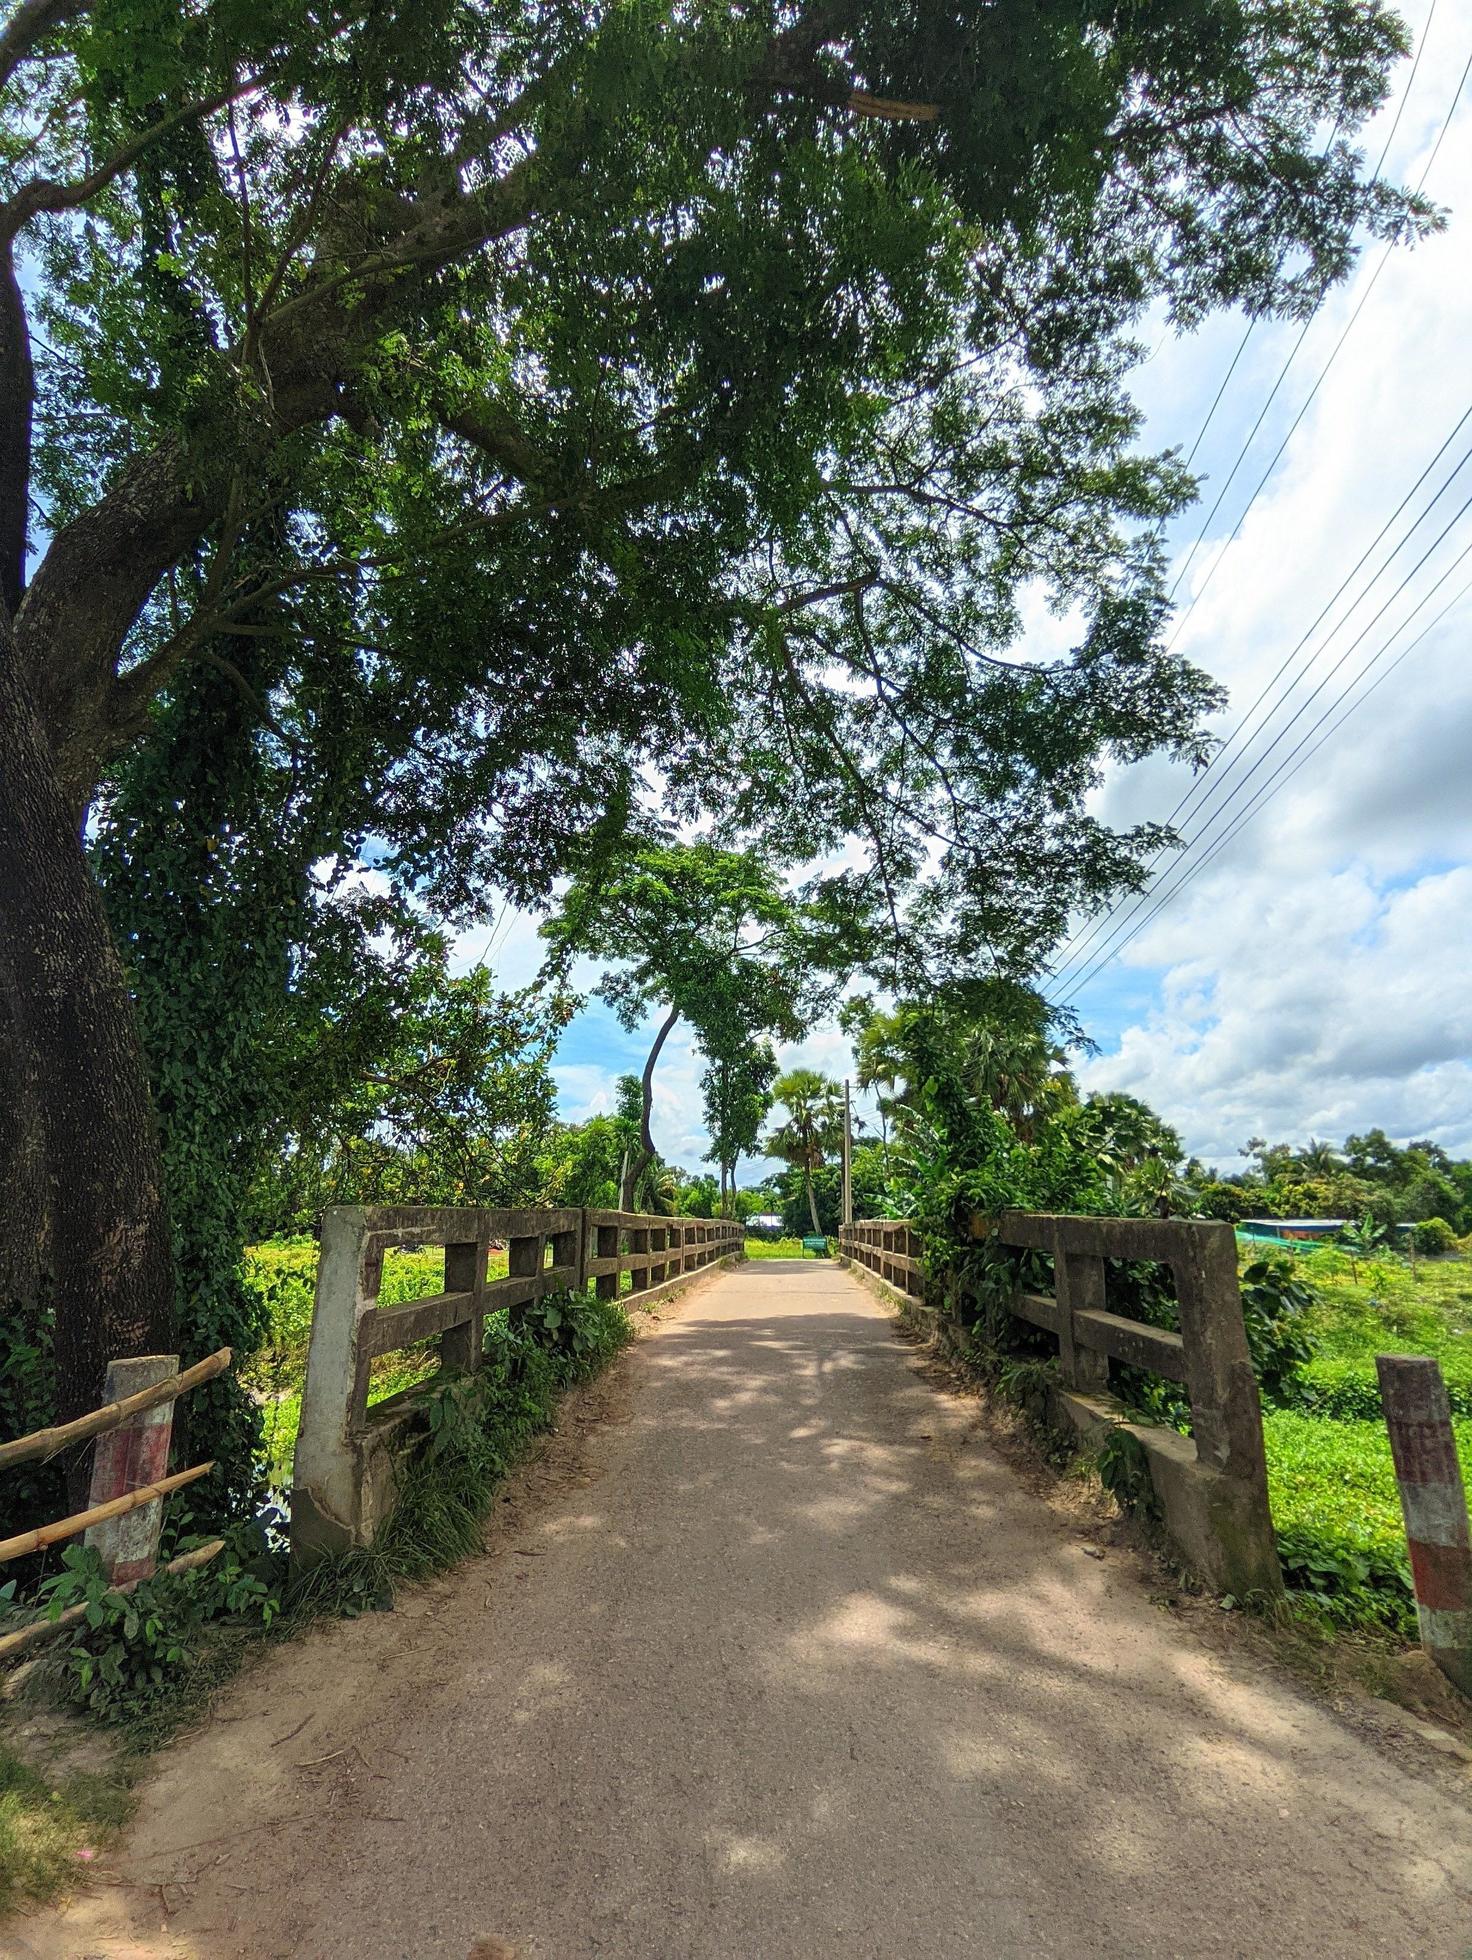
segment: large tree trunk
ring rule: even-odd
[[[15,1303],[25,1323],[37,1327],[47,1304],[54,1306],[58,1418],[65,1421],[95,1406],[108,1360],[167,1348],[172,1312],[171,1254],[161,1166],[147,1080],[125,976],[8,624],[0,619],[0,1009],[0,1303]]]
[[[625,1156],[620,1208],[626,1211],[635,1211],[635,1196],[639,1176],[655,1154],[652,1132],[652,1083],[655,1066],[666,1040],[679,1018],[679,1008],[673,1007],[658,1031],[642,1071],[641,1130],[640,1143],[637,1149],[631,1148]]]
[[[805,1165],[804,1170],[806,1195],[814,1237],[824,1236],[819,1221],[815,1197],[815,1190],[811,1167]]]

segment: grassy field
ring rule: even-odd
[[[785,1237],[773,1240],[748,1237],[745,1241],[746,1256],[752,1260],[774,1259],[813,1258],[812,1254],[804,1252],[802,1239],[798,1237]],[[830,1254],[836,1250],[836,1241],[829,1239]]]
[[[274,1239],[248,1248],[244,1257],[246,1282],[264,1300],[272,1330],[268,1344],[252,1359],[244,1379],[262,1407],[270,1479],[282,1487],[289,1481],[297,1431],[316,1283],[318,1248],[312,1237]],[[385,1304],[397,1304],[443,1291],[443,1252],[439,1248],[386,1254],[379,1298]],[[436,1343],[427,1343],[418,1348],[377,1358],[373,1364],[370,1403],[422,1380],[436,1365]],[[492,1257],[491,1276],[505,1272],[505,1254]]]
[[[1299,1272],[1318,1296],[1307,1323],[1315,1348],[1291,1407],[1265,1412],[1270,1498],[1289,1582],[1329,1619],[1344,1626],[1382,1626],[1414,1638],[1415,1624],[1403,1526],[1375,1372],[1375,1354],[1387,1352],[1436,1354],[1451,1394],[1464,1470],[1472,1484],[1472,1262],[1462,1258],[1418,1262],[1415,1272],[1402,1259],[1352,1262],[1336,1249],[1318,1248],[1295,1254]]]

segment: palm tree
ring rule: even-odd
[[[823,1237],[816,1206],[813,1176],[841,1136],[842,1103],[840,1086],[814,1069],[798,1068],[779,1076],[772,1086],[771,1097],[787,1111],[786,1120],[765,1139],[764,1149],[802,1170],[808,1207],[814,1236]]]

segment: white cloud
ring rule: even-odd
[[[1183,1130],[1190,1147],[1212,1161],[1230,1160],[1251,1134],[1301,1140],[1310,1134],[1333,1138],[1377,1124],[1398,1135],[1439,1135],[1453,1150],[1472,1151],[1472,1002],[1463,980],[1472,952],[1472,867],[1463,866],[1389,893],[1378,892],[1362,868],[1339,871],[1305,894],[1286,886],[1273,898],[1248,881],[1171,927],[1159,1003],[1143,1020],[1125,1029],[1117,1051],[1082,1064],[1079,1077],[1090,1090],[1124,1088],[1143,1096]]]
[[[1095,1033],[1117,1023],[1110,1051],[1080,1068],[1085,1083],[1142,1094],[1182,1129],[1191,1148],[1225,1162],[1251,1133],[1299,1140],[1381,1125],[1394,1135],[1437,1135],[1450,1149],[1472,1151],[1472,1011],[1464,983],[1472,947],[1472,603],[1463,601],[1225,849],[1082,991],[1076,1004]],[[1463,214],[1472,208],[1472,113],[1462,104],[1426,188],[1454,211],[1447,234],[1389,260],[1271,481],[1204,590],[1215,549],[1198,552],[1186,583],[1201,595],[1181,631],[1180,646],[1232,689],[1224,732],[1246,711],[1472,402],[1465,348],[1472,311],[1472,261]],[[1467,514],[1331,679],[1329,670],[1472,491],[1471,461],[1428,521],[1332,639],[1260,741],[1242,744],[1248,763],[1322,678],[1324,688],[1232,807],[1239,811],[1472,536]],[[1354,308],[1380,254],[1372,247],[1353,282],[1314,324],[1276,410],[1213,529],[1222,541]],[[1472,8],[1463,0],[1449,21],[1438,20],[1390,164],[1416,182],[1462,64]],[[1208,446],[1216,482],[1229,466],[1297,331],[1276,329],[1234,379],[1221,431]],[[1190,440],[1231,351],[1202,373],[1195,403],[1178,384],[1190,347],[1173,347],[1141,380],[1160,409],[1148,432],[1153,441]],[[1113,821],[1166,817],[1190,779],[1155,762],[1111,779],[1099,803]],[[1472,442],[1470,421],[1372,560],[1374,566]],[[1391,658],[1472,574],[1470,559],[1390,647]],[[1231,820],[1210,827],[1197,812],[1181,828],[1203,840],[1182,865],[1198,864]],[[1247,772],[1226,773],[1230,755],[1213,772],[1222,800]],[[1180,527],[1188,545],[1203,512]]]

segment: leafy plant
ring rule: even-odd
[[[1291,1400],[1298,1386],[1303,1366],[1313,1354],[1313,1340],[1307,1321],[1315,1305],[1315,1293],[1289,1260],[1268,1258],[1253,1262],[1241,1275],[1240,1288],[1248,1347],[1262,1394],[1277,1402]]]
[[[1329,1532],[1279,1528],[1277,1546],[1285,1583],[1301,1607],[1335,1627],[1346,1629],[1379,1627],[1407,1640],[1416,1637],[1417,1622],[1408,1560],[1389,1546],[1382,1549],[1359,1548]]]
[[[1366,1213],[1357,1223],[1346,1226],[1339,1235],[1341,1245],[1350,1258],[1353,1275],[1357,1279],[1359,1261],[1371,1259],[1377,1251],[1385,1245],[1388,1235],[1386,1227],[1376,1222],[1372,1214]]]
[[[1124,1508],[1150,1518],[1159,1517],[1159,1506],[1151,1476],[1147,1453],[1139,1438],[1125,1425],[1118,1423],[1111,1426],[1099,1444],[1096,1461],[1100,1480]]]
[[[1033,1421],[1041,1423],[1047,1418],[1049,1393],[1058,1385],[1059,1375],[1056,1360],[1011,1357],[1000,1362],[995,1375],[996,1387],[1003,1397],[1021,1409]]]
[[[51,1618],[78,1604],[86,1608],[81,1630],[73,1637],[68,1659],[72,1697],[108,1719],[125,1720],[143,1713],[149,1704],[174,1696],[196,1665],[206,1625],[225,1619],[267,1630],[281,1607],[279,1577],[258,1529],[233,1531],[223,1551],[207,1565],[176,1573],[161,1570],[126,1594],[113,1587],[96,1549],[74,1543],[61,1554],[61,1567],[38,1591]]]

